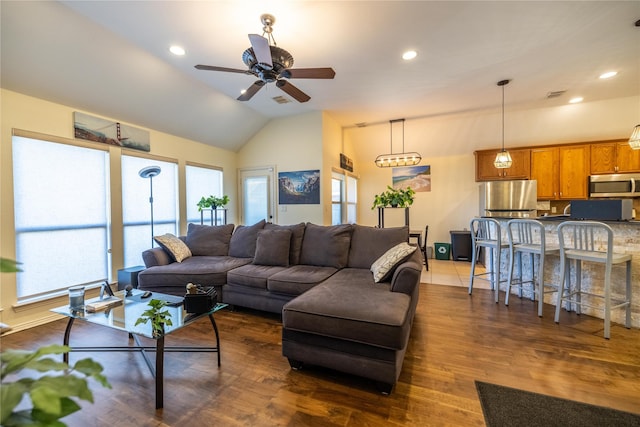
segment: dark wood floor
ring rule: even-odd
[[[424,284],[403,371],[391,396],[379,395],[370,381],[318,368],[293,372],[281,352],[281,325],[278,316],[245,310],[224,310],[216,313],[222,344],[222,366],[217,368],[214,353],[167,354],[165,365],[165,408],[156,411],[154,405],[154,382],[140,355],[133,353],[99,353],[91,356],[104,365],[113,389],[107,390],[94,383],[95,404],[84,403],[81,411],[64,419],[69,426],[326,426],[451,425],[458,426],[485,425],[474,384],[475,379],[633,412],[640,413],[640,331],[613,325],[611,341],[602,338],[603,320],[563,312],[560,325],[553,323],[553,307],[546,305],[543,319],[537,318],[535,305],[531,301],[514,298],[508,308],[494,303],[490,291],[479,289],[470,297],[464,288]],[[61,343],[66,320],[1,337],[3,348],[32,348],[51,343]],[[72,344],[126,344],[127,334],[77,322],[72,335]],[[168,344],[185,344],[211,340],[211,326],[206,318],[167,338]],[[71,353],[71,362],[87,356],[81,353]]]

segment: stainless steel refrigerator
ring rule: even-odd
[[[537,180],[514,180],[510,181],[493,181],[480,183],[480,216],[487,217],[533,218],[537,217]]]

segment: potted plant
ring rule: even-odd
[[[146,324],[150,320],[152,328],[152,335],[157,338],[164,334],[164,325],[172,326],[171,315],[169,311],[165,309],[167,302],[162,300],[152,299],[149,303],[149,308],[142,313],[140,317],[136,321],[136,326],[142,323]]]
[[[413,204],[415,192],[410,186],[405,189],[395,189],[391,186],[387,186],[387,190],[374,196],[374,201],[371,209],[389,207],[399,207],[401,208],[408,207]]]
[[[218,197],[211,195],[208,197],[202,197],[197,204],[199,213],[203,209],[209,208],[216,209],[225,206],[229,201],[229,196],[225,195],[221,197]]]
[[[51,345],[32,351],[9,349],[0,353],[1,368],[0,375],[1,388],[0,399],[0,426],[67,426],[59,420],[81,409],[79,405],[73,398],[84,400],[93,403],[93,395],[88,386],[87,378],[93,378],[105,387],[112,388],[102,374],[103,366],[89,358],[80,360],[72,367],[64,362],[60,362],[45,356],[66,353],[71,350],[68,346],[58,345]],[[16,261],[0,258],[0,273],[21,272]],[[30,409],[15,410],[28,395],[32,404]],[[47,374],[33,378],[23,375],[22,371],[28,369]],[[17,381],[6,381],[13,376],[17,377]],[[50,375],[54,372],[61,372],[61,375]]]

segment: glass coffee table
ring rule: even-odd
[[[93,347],[71,346],[71,351],[106,351],[110,352],[125,351],[136,351],[141,353],[155,379],[156,391],[156,409],[163,408],[163,394],[164,352],[216,352],[218,367],[221,363],[219,333],[213,314],[228,305],[219,303],[206,313],[191,314],[187,313],[181,303],[182,298],[155,292],[148,298],[144,299],[140,298],[144,292],[134,289],[130,296],[125,296],[125,291],[115,292],[115,297],[111,297],[117,304],[117,299],[121,300],[121,304],[94,312],[89,312],[84,309],[80,310],[71,310],[68,305],[56,308],[50,311],[69,317],[68,323],[64,335],[63,344],[69,346],[71,330],[75,320],[83,321],[127,332],[134,345],[125,346]],[[189,325],[207,315],[215,333],[216,347],[196,346],[164,346],[165,337]],[[149,307],[148,303],[153,299],[167,301],[170,305],[166,306],[166,310],[170,313],[172,326],[165,325],[164,335],[156,337],[152,334],[152,328],[150,323],[135,325],[136,321]],[[139,336],[155,340],[155,346],[145,346],[140,343]],[[85,301],[85,306],[100,301],[98,297]],[[149,352],[155,352],[155,367],[149,356]],[[68,363],[69,359],[69,353],[64,353],[63,360]]]

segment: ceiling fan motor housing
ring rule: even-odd
[[[268,83],[276,81],[277,79],[284,70],[292,67],[294,60],[291,54],[287,51],[276,46],[269,46],[271,54],[272,66],[257,61],[253,48],[249,48],[244,51],[242,56],[242,60],[257,77]]]

